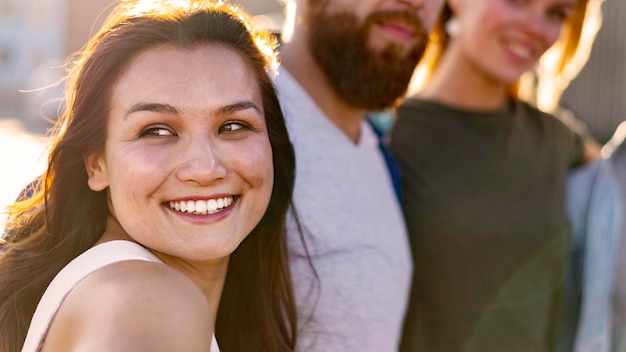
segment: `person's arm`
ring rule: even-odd
[[[164,264],[138,261],[127,261],[109,265],[95,272],[80,283],[69,294],[59,310],[51,326],[42,351],[140,351],[210,351],[213,328],[213,320],[207,300],[198,287],[187,277]]]

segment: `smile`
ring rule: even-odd
[[[229,197],[226,197],[214,199],[204,200],[171,201],[167,204],[170,208],[183,213],[195,214],[202,215],[213,214],[221,211],[228,207],[232,204],[234,200],[233,196]]]
[[[511,43],[507,45],[507,48],[516,55],[522,58],[526,59],[530,59],[532,54],[531,49],[525,46],[518,44]]]

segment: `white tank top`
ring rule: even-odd
[[[100,268],[113,263],[130,260],[140,260],[163,263],[156,256],[143,247],[133,242],[122,240],[117,240],[100,244],[91,248],[73,260],[56,275],[44,293],[38,305],[31,321],[22,352],[35,352],[39,351],[51,323],[62,302],[72,289],[83,279]],[[219,352],[219,348],[214,335],[212,335],[211,352]]]

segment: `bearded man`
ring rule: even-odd
[[[280,52],[281,66],[276,82],[297,159],[297,174],[294,194],[295,212],[303,226],[307,248],[296,246],[299,241],[290,241],[291,267],[300,317],[298,351],[393,351],[398,349],[410,288],[412,265],[407,233],[384,152],[375,133],[365,119],[367,112],[393,108],[405,94],[417,63],[423,54],[430,32],[439,16],[444,0],[290,0],[286,5],[288,15]],[[301,232],[292,227],[288,235],[298,237]],[[306,258],[307,250],[313,263],[313,272]]]

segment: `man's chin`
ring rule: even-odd
[[[409,43],[403,43],[391,42],[388,40],[380,40],[371,39],[368,44],[368,48],[371,54],[385,60],[398,61],[403,61],[408,59],[411,54],[411,52],[415,50],[414,45]]]

